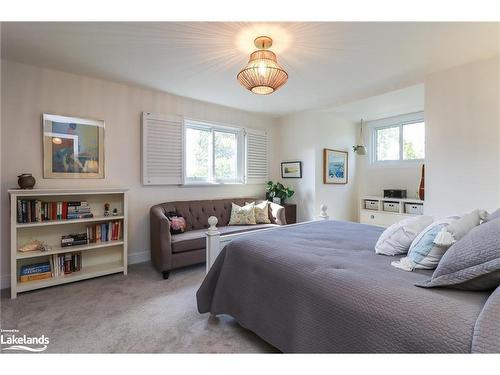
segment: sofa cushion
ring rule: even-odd
[[[179,201],[163,203],[161,206],[164,212],[174,211],[181,216],[185,218],[186,222],[186,231],[208,228],[208,219],[211,215],[217,217],[219,226],[226,226],[229,222],[231,211],[232,203],[242,206],[246,201],[251,202],[255,200],[254,198],[231,198],[229,199],[207,200]]]
[[[171,236],[172,252],[175,253],[180,253],[182,252],[205,248],[206,242],[206,229],[197,229],[174,235]],[[276,224],[258,224],[252,225],[229,226],[219,227],[218,230],[222,235],[227,234],[241,233],[253,230],[274,227],[279,226]]]
[[[255,220],[257,224],[269,224],[272,222],[269,218],[269,202],[267,201],[263,201],[259,203],[253,202],[255,204],[254,210],[255,216]],[[245,202],[245,205],[252,203],[252,202]]]
[[[255,214],[255,203],[253,202],[242,207],[232,202],[232,207],[230,219],[228,225],[256,225]]]

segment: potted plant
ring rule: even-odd
[[[266,197],[268,200],[278,204],[284,203],[287,198],[291,198],[294,194],[294,190],[290,187],[286,187],[279,182],[275,183],[272,181],[268,181],[266,184]]]

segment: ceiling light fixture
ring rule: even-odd
[[[237,78],[241,85],[256,94],[261,95],[267,95],[273,93],[287,82],[288,76],[287,72],[277,63],[277,57],[272,51],[268,50],[272,45],[272,38],[265,36],[260,36],[253,41],[258,50],[251,53],[249,60],[246,66],[238,73]]]

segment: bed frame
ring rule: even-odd
[[[262,231],[275,230],[283,229],[285,226],[279,226],[254,230],[247,232],[222,235],[217,228],[218,219],[214,216],[210,216],[208,220],[209,227],[206,233],[206,273],[208,273],[220,252],[229,242],[236,238]],[[327,213],[327,206],[324,204],[320,206],[320,213],[317,220],[329,220],[329,217]],[[302,225],[310,221],[303,222],[294,224],[286,225],[286,227]]]

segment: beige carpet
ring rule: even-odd
[[[128,352],[153,353],[236,353],[277,352],[274,348],[249,331],[241,327],[231,317],[223,316],[209,320],[207,314],[202,315],[197,312],[195,293],[204,277],[205,265],[192,267],[172,272],[169,280],[163,280],[160,274],[148,263],[130,266],[128,277],[120,274],[20,294],[16,300],[9,300],[7,290],[2,291],[0,324],[2,329],[18,329],[20,334],[35,336],[44,334],[51,339],[46,352],[59,353],[124,353]]]

